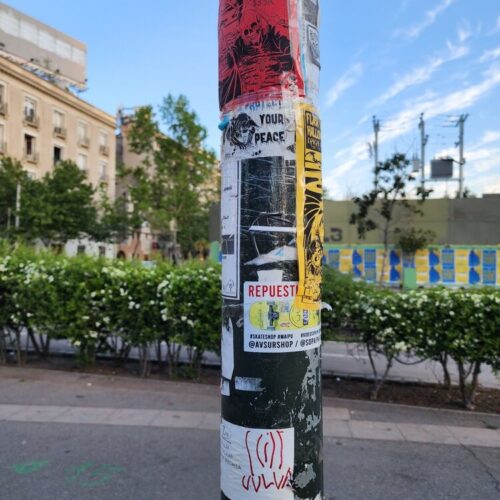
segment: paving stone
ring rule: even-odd
[[[500,447],[500,437],[497,431],[492,429],[484,429],[465,427],[460,427],[450,426],[446,428],[457,438],[461,445],[470,446]]]
[[[329,418],[324,418],[323,423],[323,432],[325,437],[353,438],[351,430],[347,421],[345,420]]]
[[[24,410],[16,413],[12,418],[20,422],[52,422],[56,418],[62,415],[70,409],[66,406],[47,406],[33,405],[31,406],[26,406]]]
[[[63,414],[56,417],[52,420],[53,422],[64,423],[96,424],[103,424],[106,418],[108,418],[111,414],[118,410],[107,408],[73,407]]]
[[[190,428],[200,428],[204,418],[204,414],[199,412],[171,411],[161,411],[159,415],[154,418],[150,425],[154,427],[167,427]]]
[[[221,419],[221,415],[217,413],[208,413],[204,414],[203,419],[199,427],[198,428],[206,430],[219,430],[220,428]]]
[[[350,420],[350,413],[348,409],[344,408],[333,407],[327,406],[323,406],[323,419],[330,418],[338,420]]]
[[[447,428],[443,426],[422,424],[402,423],[398,423],[397,426],[404,438],[408,441],[426,443],[430,443],[454,445],[460,445],[459,441],[455,438]]]
[[[20,405],[11,404],[7,405],[0,405],[0,420],[9,420],[12,416],[12,418],[17,414],[20,412],[24,411],[27,407],[26,405]]]
[[[348,424],[351,430],[353,438],[364,439],[396,441],[404,441],[404,437],[398,429],[396,424],[380,422],[356,421],[350,420]]]
[[[149,426],[153,420],[161,414],[161,410],[150,410],[128,409],[118,409],[103,419],[103,423],[114,425],[145,426]]]

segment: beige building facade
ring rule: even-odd
[[[43,79],[6,58],[0,56],[0,155],[10,156],[20,161],[27,172],[34,178],[40,178],[52,170],[57,161],[72,160],[85,172],[90,183],[96,188],[102,187],[113,200],[115,195],[116,155],[115,118],[56,85]]]

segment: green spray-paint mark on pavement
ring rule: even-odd
[[[27,475],[35,473],[39,471],[48,465],[51,462],[47,460],[41,460],[39,461],[32,461],[24,463],[11,465],[11,467],[14,472],[19,475]]]
[[[98,464],[92,461],[88,461],[70,469],[71,474],[66,481],[70,483],[75,483],[84,488],[94,488],[103,486],[111,481],[116,476],[124,472],[125,468],[120,465],[102,464]]]

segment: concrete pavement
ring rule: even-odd
[[[7,500],[81,499],[207,499],[218,498],[218,453],[219,397],[217,386],[104,376],[0,366],[0,498]],[[324,415],[325,447],[325,485],[328,499],[477,499],[486,500],[500,498],[500,416],[454,411],[442,411],[366,402],[325,398]]]

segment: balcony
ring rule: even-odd
[[[66,130],[64,127],[58,126],[54,126],[53,131],[53,135],[58,138],[65,139],[66,137]]]
[[[7,143],[3,141],[0,141],[0,154],[2,155],[6,153],[7,151]]]
[[[90,145],[90,141],[89,137],[78,137],[78,146],[83,147],[88,149]]]
[[[30,126],[36,128],[40,127],[39,126],[39,117],[33,112],[34,113],[29,113],[24,115],[23,122],[24,125]]]
[[[25,149],[23,156],[23,160],[29,163],[33,163],[34,164],[38,163],[38,153],[34,152],[35,151],[27,152]]]
[[[8,113],[8,105],[7,103],[2,101],[1,103],[0,101],[0,116],[2,116],[6,117]]]
[[[99,147],[99,153],[104,156],[109,156],[109,146],[101,144]]]

